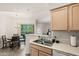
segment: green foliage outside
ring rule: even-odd
[[[30,24],[21,24],[21,34],[33,34],[34,32],[34,25]]]

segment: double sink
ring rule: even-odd
[[[48,46],[52,46],[53,44],[54,43],[48,40],[39,39],[41,40],[37,40],[33,41],[33,42],[44,45]]]

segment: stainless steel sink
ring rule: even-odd
[[[33,41],[33,42],[44,45],[48,46],[52,46],[54,44],[48,40],[40,40],[42,39],[38,40]]]

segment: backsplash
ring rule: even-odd
[[[77,44],[79,47],[79,32],[72,32],[60,31],[53,31],[52,36],[54,34],[57,38],[56,39],[63,43],[68,44],[70,44],[70,37],[71,35],[75,35],[77,38]]]

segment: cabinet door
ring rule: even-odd
[[[76,5],[71,5],[69,8],[69,29],[72,30],[79,30],[79,4],[74,4]]]
[[[39,46],[39,50],[49,54],[52,54],[52,49],[45,47]]]
[[[52,10],[52,30],[67,30],[67,13],[68,9],[67,11],[68,8],[66,7],[62,7],[64,8],[55,9],[57,10]]]
[[[31,54],[30,52],[31,56],[38,56],[38,50],[37,50],[33,48],[31,48]]]
[[[41,51],[39,51],[39,56],[50,56],[50,54],[45,53]]]

